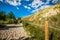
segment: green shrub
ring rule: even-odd
[[[43,30],[39,27],[35,25],[32,25],[28,23],[25,24],[25,21],[23,24],[25,25],[23,25],[26,30],[30,32],[30,36],[35,38],[37,40],[44,40],[45,38],[44,34],[44,30]],[[28,24],[28,25],[27,26],[27,24]]]

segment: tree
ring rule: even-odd
[[[22,23],[22,21],[20,17],[18,19],[17,17],[18,23]]]
[[[14,12],[11,12],[6,16],[10,19],[16,19],[13,13]]]
[[[20,16],[18,19],[19,20],[21,20]]]
[[[8,23],[14,23],[16,19],[14,14],[12,13],[14,12],[10,12],[9,14],[8,12],[7,19]]]
[[[1,11],[0,14],[0,20],[6,20],[6,16],[5,12]]]

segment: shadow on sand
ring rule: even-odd
[[[14,28],[21,27],[23,26],[5,26],[1,28],[0,29],[1,30],[8,30],[10,28]],[[0,25],[0,27],[1,27],[1,26]]]

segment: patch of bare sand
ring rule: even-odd
[[[19,39],[21,37],[28,37],[28,34],[27,33],[22,26],[18,25],[14,25],[16,26],[20,26],[21,27],[12,28],[1,30],[0,31],[0,37],[1,39],[5,39],[6,37],[7,40],[14,39]]]

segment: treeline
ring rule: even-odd
[[[16,18],[13,12],[9,12],[7,15],[4,11],[1,11],[0,14],[0,24],[16,24],[21,22],[21,18]]]

